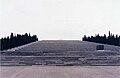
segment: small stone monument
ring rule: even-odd
[[[104,45],[97,45],[96,48],[96,50],[104,50]]]

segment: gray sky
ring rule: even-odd
[[[106,34],[108,34],[108,32],[110,29],[112,33],[116,34],[120,34],[120,0],[0,0],[0,15],[1,19],[0,26],[0,37],[2,37],[10,35],[11,32],[15,33],[19,33],[22,34],[26,32],[33,34],[36,34],[40,40],[43,39],[81,39],[82,36],[86,34],[87,35],[93,35],[99,33],[102,35],[105,33]]]

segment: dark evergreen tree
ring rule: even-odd
[[[100,36],[99,34],[94,36],[90,36],[86,37],[86,35],[84,36],[82,40],[85,41],[93,42],[100,43],[113,45],[118,46],[120,46],[120,36],[112,34],[112,32],[111,34],[109,30],[109,36],[107,37],[104,33],[104,36]]]
[[[4,38],[1,38],[0,41],[1,42],[0,45],[1,43],[0,50],[5,50],[9,49],[20,46],[26,44],[36,41],[38,41],[38,39],[36,35],[31,36],[29,32],[29,36],[26,32],[24,35],[17,34],[17,36],[14,36],[12,32],[9,38],[9,36]]]

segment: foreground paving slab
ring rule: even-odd
[[[1,67],[0,74],[0,78],[120,78],[120,66],[13,66],[9,67],[11,66],[5,67],[6,66],[1,66],[0,69]]]

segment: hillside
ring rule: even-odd
[[[17,50],[18,51],[29,51],[27,52],[32,51],[38,52],[41,51],[57,51],[55,52],[64,51],[92,51],[96,50],[96,46],[101,44],[97,43],[83,41],[75,40],[42,40],[44,41],[39,41],[35,43],[30,45]],[[120,47],[116,46],[108,45],[104,44],[105,48],[105,50],[118,51],[120,50]]]

